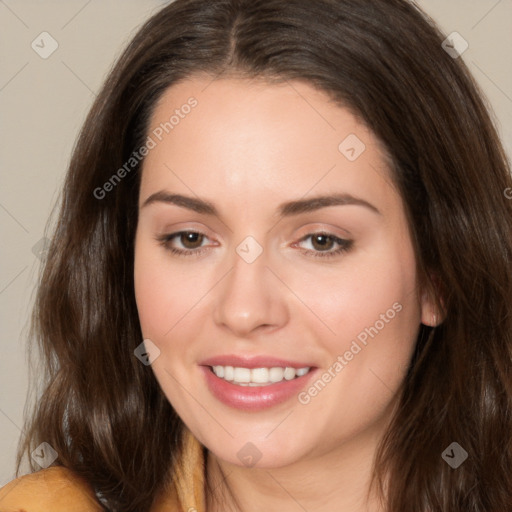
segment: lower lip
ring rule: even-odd
[[[211,393],[221,402],[233,408],[252,411],[257,411],[269,408],[275,406],[284,402],[295,396],[305,387],[315,370],[313,368],[305,375],[288,381],[286,380],[273,384],[262,386],[242,386],[234,384],[216,376],[209,366],[202,366],[201,369],[205,377],[207,385]]]

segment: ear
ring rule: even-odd
[[[421,323],[427,326],[436,327],[439,323],[439,315],[433,301],[428,293],[424,292],[421,297]]]
[[[435,292],[430,286],[426,286],[423,290],[421,294],[420,304],[421,308],[421,323],[427,326],[436,327],[444,321],[445,316],[442,310],[443,306],[443,300],[440,294],[440,288],[438,279],[433,276],[432,282],[435,287]],[[437,293],[437,301],[434,293]]]

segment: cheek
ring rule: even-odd
[[[325,368],[331,369],[341,355],[343,369],[339,366],[332,370],[337,376],[331,389],[333,403],[338,400],[339,394],[347,393],[357,399],[345,405],[362,413],[363,403],[383,405],[390,396],[389,391],[397,389],[404,377],[417,337],[421,316],[420,304],[417,298],[415,260],[412,247],[408,244],[397,243],[382,246],[366,253],[360,252],[337,271],[329,275],[317,275],[296,283],[303,288],[301,293],[308,297],[308,305],[315,314],[310,322],[313,332],[316,324],[318,334],[316,339],[328,355]]]
[[[419,304],[417,300],[415,268],[414,258],[412,252],[386,251],[374,251],[370,254],[358,254],[346,260],[329,272],[289,273],[287,277],[290,287],[297,291],[297,295],[305,298],[305,303],[314,315],[308,317],[317,322],[326,339],[331,339],[335,345],[337,340],[345,340],[353,338],[361,331],[377,322],[381,326],[381,315],[391,319],[396,326],[403,326],[402,322],[406,317],[408,322],[419,322]]]
[[[193,345],[190,341],[201,322],[196,322],[194,316],[195,308],[201,289],[196,276],[180,272],[175,265],[170,265],[166,253],[150,243],[139,242],[135,250],[134,274],[135,294],[141,328],[144,340],[148,338],[160,349],[160,355],[152,362],[151,369],[163,392],[172,406],[178,411],[180,417],[189,425],[195,425],[194,409],[190,403],[190,396],[185,390],[191,390],[198,379],[190,380],[190,369],[194,363],[194,353],[190,350]]]
[[[401,247],[397,243],[397,250],[393,249],[371,264],[366,264],[347,277],[344,290],[338,292],[336,304],[342,307],[338,314],[339,323],[335,324],[336,342],[331,343],[331,353],[344,354],[346,361],[350,358],[346,376],[355,394],[372,402],[385,402],[389,397],[389,390],[396,391],[404,377],[417,338],[421,316],[420,304],[418,300],[414,254],[411,247]]]
[[[165,258],[159,255],[161,249],[156,249],[142,239],[136,242],[135,252],[134,273],[135,295],[142,331],[145,338],[149,338],[157,343],[172,326],[178,296],[182,289],[176,275],[171,276],[170,268],[165,262]]]
[[[134,274],[135,296],[143,337],[151,339],[160,349],[164,360],[172,359],[173,353],[188,354],[189,340],[200,327],[201,323],[197,321],[197,316],[203,313],[201,300],[206,294],[209,288],[208,276],[204,273],[180,270],[180,266],[170,262],[170,257],[164,249],[157,248],[150,242],[141,241],[136,247],[135,251]]]
[[[327,356],[320,378],[325,377],[329,382],[326,386],[314,384],[301,396],[311,417],[325,418],[325,429],[332,429],[334,437],[347,435],[351,429],[357,430],[373,422],[384,413],[403,380],[414,348],[419,328],[420,314],[417,298],[413,256],[402,253],[402,257],[384,258],[364,266],[353,265],[350,272],[340,273],[337,278],[317,280],[316,285],[310,284],[311,307],[319,318],[332,329],[334,333],[325,328],[318,330],[317,342],[322,345]],[[324,288],[322,293],[315,291]]]

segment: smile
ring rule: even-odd
[[[310,367],[297,368],[289,367],[269,367],[253,368],[226,366],[217,365],[210,367],[214,374],[218,377],[233,384],[241,386],[266,386],[281,382],[284,380],[289,381],[305,375],[310,371]]]

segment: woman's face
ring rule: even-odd
[[[142,174],[135,251],[135,290],[142,331],[150,353],[159,354],[151,366],[167,398],[194,435],[219,459],[238,465],[277,467],[336,452],[344,448],[369,450],[383,429],[412,354],[420,322],[430,323],[432,308],[417,288],[415,258],[402,201],[395,189],[376,137],[347,110],[334,105],[325,94],[300,81],[274,85],[240,79],[194,78],[169,88],[155,109],[148,133],[148,150]]]

